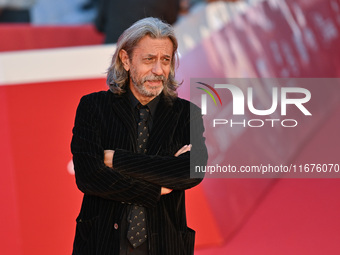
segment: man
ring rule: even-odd
[[[187,227],[185,208],[185,190],[199,184],[202,178],[190,179],[190,165],[206,165],[207,151],[204,143],[202,118],[199,109],[185,100],[178,98],[176,92],[178,85],[174,78],[177,54],[177,42],[172,27],[155,18],[146,18],[135,23],[120,36],[108,73],[107,80],[110,90],[91,94],[83,97],[80,102],[77,110],[71,146],[78,188],[84,193],[83,201],[77,223],[73,254],[105,255],[110,254],[133,254],[170,255],[193,254],[195,232]],[[195,138],[190,145],[190,135]]]
[[[31,19],[30,10],[35,3],[35,0],[0,0],[0,23],[27,23],[31,22]]]
[[[127,0],[123,1],[119,0],[98,0],[98,11],[94,23],[97,30],[105,34],[105,43],[116,43],[123,31],[132,25],[136,21],[145,17],[156,17],[161,19],[172,25],[177,19],[180,9],[180,0]]]

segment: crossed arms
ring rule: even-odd
[[[121,149],[109,150],[105,150],[101,143],[100,132],[98,128],[98,113],[94,108],[94,102],[89,102],[89,100],[82,99],[78,107],[71,146],[72,151],[76,177],[76,182],[80,190],[87,195],[93,195],[117,201],[139,204],[147,207],[154,206],[157,204],[161,196],[169,193],[173,190],[182,190],[190,188],[198,184],[203,178],[196,179],[190,178],[190,160],[191,146],[185,145],[181,148],[172,156],[164,156],[139,154],[129,151]],[[203,136],[203,126],[200,114],[197,119],[198,123],[197,135]],[[196,146],[204,149],[205,151],[205,144]],[[202,163],[206,162],[203,156]]]
[[[114,154],[114,150],[104,150],[104,164],[109,167],[113,169],[113,163],[112,165]],[[174,156],[177,157],[182,154],[186,152],[191,150],[192,145],[191,144],[189,145],[185,145],[180,149],[176,152]],[[165,187],[161,187],[161,195],[165,195],[170,193],[173,190]]]

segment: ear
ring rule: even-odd
[[[130,70],[130,61],[129,57],[127,53],[124,49],[121,49],[119,53],[119,57],[122,63],[125,70],[128,71]]]

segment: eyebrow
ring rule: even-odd
[[[157,56],[152,54],[148,54],[144,57],[155,57]],[[171,58],[171,56],[166,54],[161,57]]]

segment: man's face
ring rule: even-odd
[[[125,69],[130,72],[130,88],[133,93],[140,102],[150,101],[161,93],[170,73],[173,49],[173,44],[169,38],[156,39],[146,36],[141,39],[133,51],[131,60],[125,55],[125,51],[122,53],[121,58]]]

